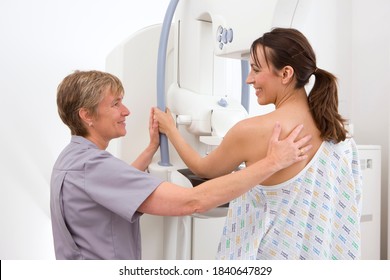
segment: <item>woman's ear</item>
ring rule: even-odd
[[[83,108],[82,108],[80,109],[79,110],[79,116],[82,121],[88,126],[92,126],[93,124],[93,119],[90,113],[87,109]]]
[[[291,82],[294,75],[294,69],[290,66],[285,66],[282,70],[282,80],[283,84],[287,84]]]

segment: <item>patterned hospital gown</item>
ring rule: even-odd
[[[356,144],[352,138],[337,144],[329,142],[323,142],[316,154],[307,166],[293,178],[283,183],[273,186],[258,186],[230,203],[226,221],[220,243],[218,248],[217,259],[347,259],[360,259],[360,228],[362,180]]]

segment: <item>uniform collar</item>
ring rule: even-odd
[[[89,140],[81,136],[76,135],[72,135],[71,140],[72,144],[73,143],[84,145],[90,148],[94,148],[98,149],[97,145],[92,142]]]

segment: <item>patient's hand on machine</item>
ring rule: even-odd
[[[181,135],[176,126],[175,122],[169,109],[167,107],[166,112],[164,112],[157,108],[153,108],[154,117],[154,121],[158,121],[158,126],[160,132],[165,134],[173,145],[181,158],[190,170],[197,175],[201,177],[208,178],[218,177],[216,176],[205,176],[200,167],[204,162],[204,158],[201,157],[198,152],[191,147]]]
[[[176,130],[176,125],[169,108],[166,108],[166,112],[164,112],[158,108],[153,108],[154,115],[154,119],[158,121],[159,131],[164,134],[168,135],[174,130]]]

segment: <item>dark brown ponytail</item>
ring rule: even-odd
[[[315,75],[315,82],[313,87],[308,96],[309,106],[317,127],[321,133],[321,138],[326,141],[332,141],[336,143],[346,140],[347,131],[345,127],[345,121],[338,112],[338,99],[337,80],[334,75],[322,69],[317,68],[316,63],[316,56],[308,40],[300,31],[290,28],[276,28],[254,41],[251,47],[251,54],[255,61],[258,61],[256,49],[260,45],[264,48],[264,52],[267,63],[271,63],[278,71],[286,66],[291,66],[294,70],[296,82],[295,88],[303,88],[309,81],[311,75]]]
[[[337,78],[332,74],[322,69],[317,68],[314,73],[315,77],[315,82],[313,87],[308,96],[309,107],[316,124],[321,133],[321,139],[328,141],[332,141],[337,143],[346,139],[347,131],[344,125],[346,121],[338,112],[338,99]]]

